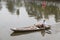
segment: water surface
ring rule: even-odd
[[[3,1],[1,0],[0,3],[0,40],[59,40],[60,38],[59,39],[60,33],[60,3],[59,2],[55,2],[49,1],[51,2],[47,1],[46,2],[46,8],[43,9],[41,3],[42,5],[43,1],[24,1],[20,0],[10,1]],[[47,24],[51,25],[51,29],[49,30],[51,30],[51,34],[47,33],[46,30],[44,30],[33,32],[15,32],[14,34],[14,32],[9,29],[15,27],[17,27],[15,28],[22,27],[31,26],[37,23],[41,23],[43,20],[44,18],[46,20],[46,24]]]

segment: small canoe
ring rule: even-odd
[[[33,31],[44,30],[50,29],[50,25],[49,27],[39,28],[35,26],[28,26],[30,27],[26,27],[16,28],[11,28],[12,31],[18,31],[22,32],[25,31],[23,32],[28,31]]]

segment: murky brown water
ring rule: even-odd
[[[43,2],[44,1],[34,1],[36,2],[32,1],[28,1],[30,2],[26,1],[25,2],[23,1],[17,0],[13,1],[15,0],[9,1],[5,0],[7,1],[2,0],[4,1],[0,1],[0,40],[60,40],[60,3],[59,2],[55,2],[49,1],[51,2],[46,1],[46,8],[43,9],[41,5]],[[44,18],[46,20],[46,24],[52,25],[51,26],[51,30],[50,28],[51,32],[50,30],[51,33],[47,33],[47,30],[43,30],[34,32],[14,32],[9,29],[14,27],[18,28],[16,27],[24,27],[33,25],[37,23],[39,23],[43,21]]]

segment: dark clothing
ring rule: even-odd
[[[40,28],[44,28],[44,24],[40,25],[36,25],[36,27]]]
[[[42,24],[41,27],[44,27],[44,24]]]

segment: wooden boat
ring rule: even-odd
[[[50,26],[42,28],[43,27],[39,28],[35,26],[28,26],[30,27],[26,27],[16,28],[11,28],[12,31],[18,31],[22,32],[25,31],[23,32],[29,31],[33,31],[44,30],[50,29]]]

